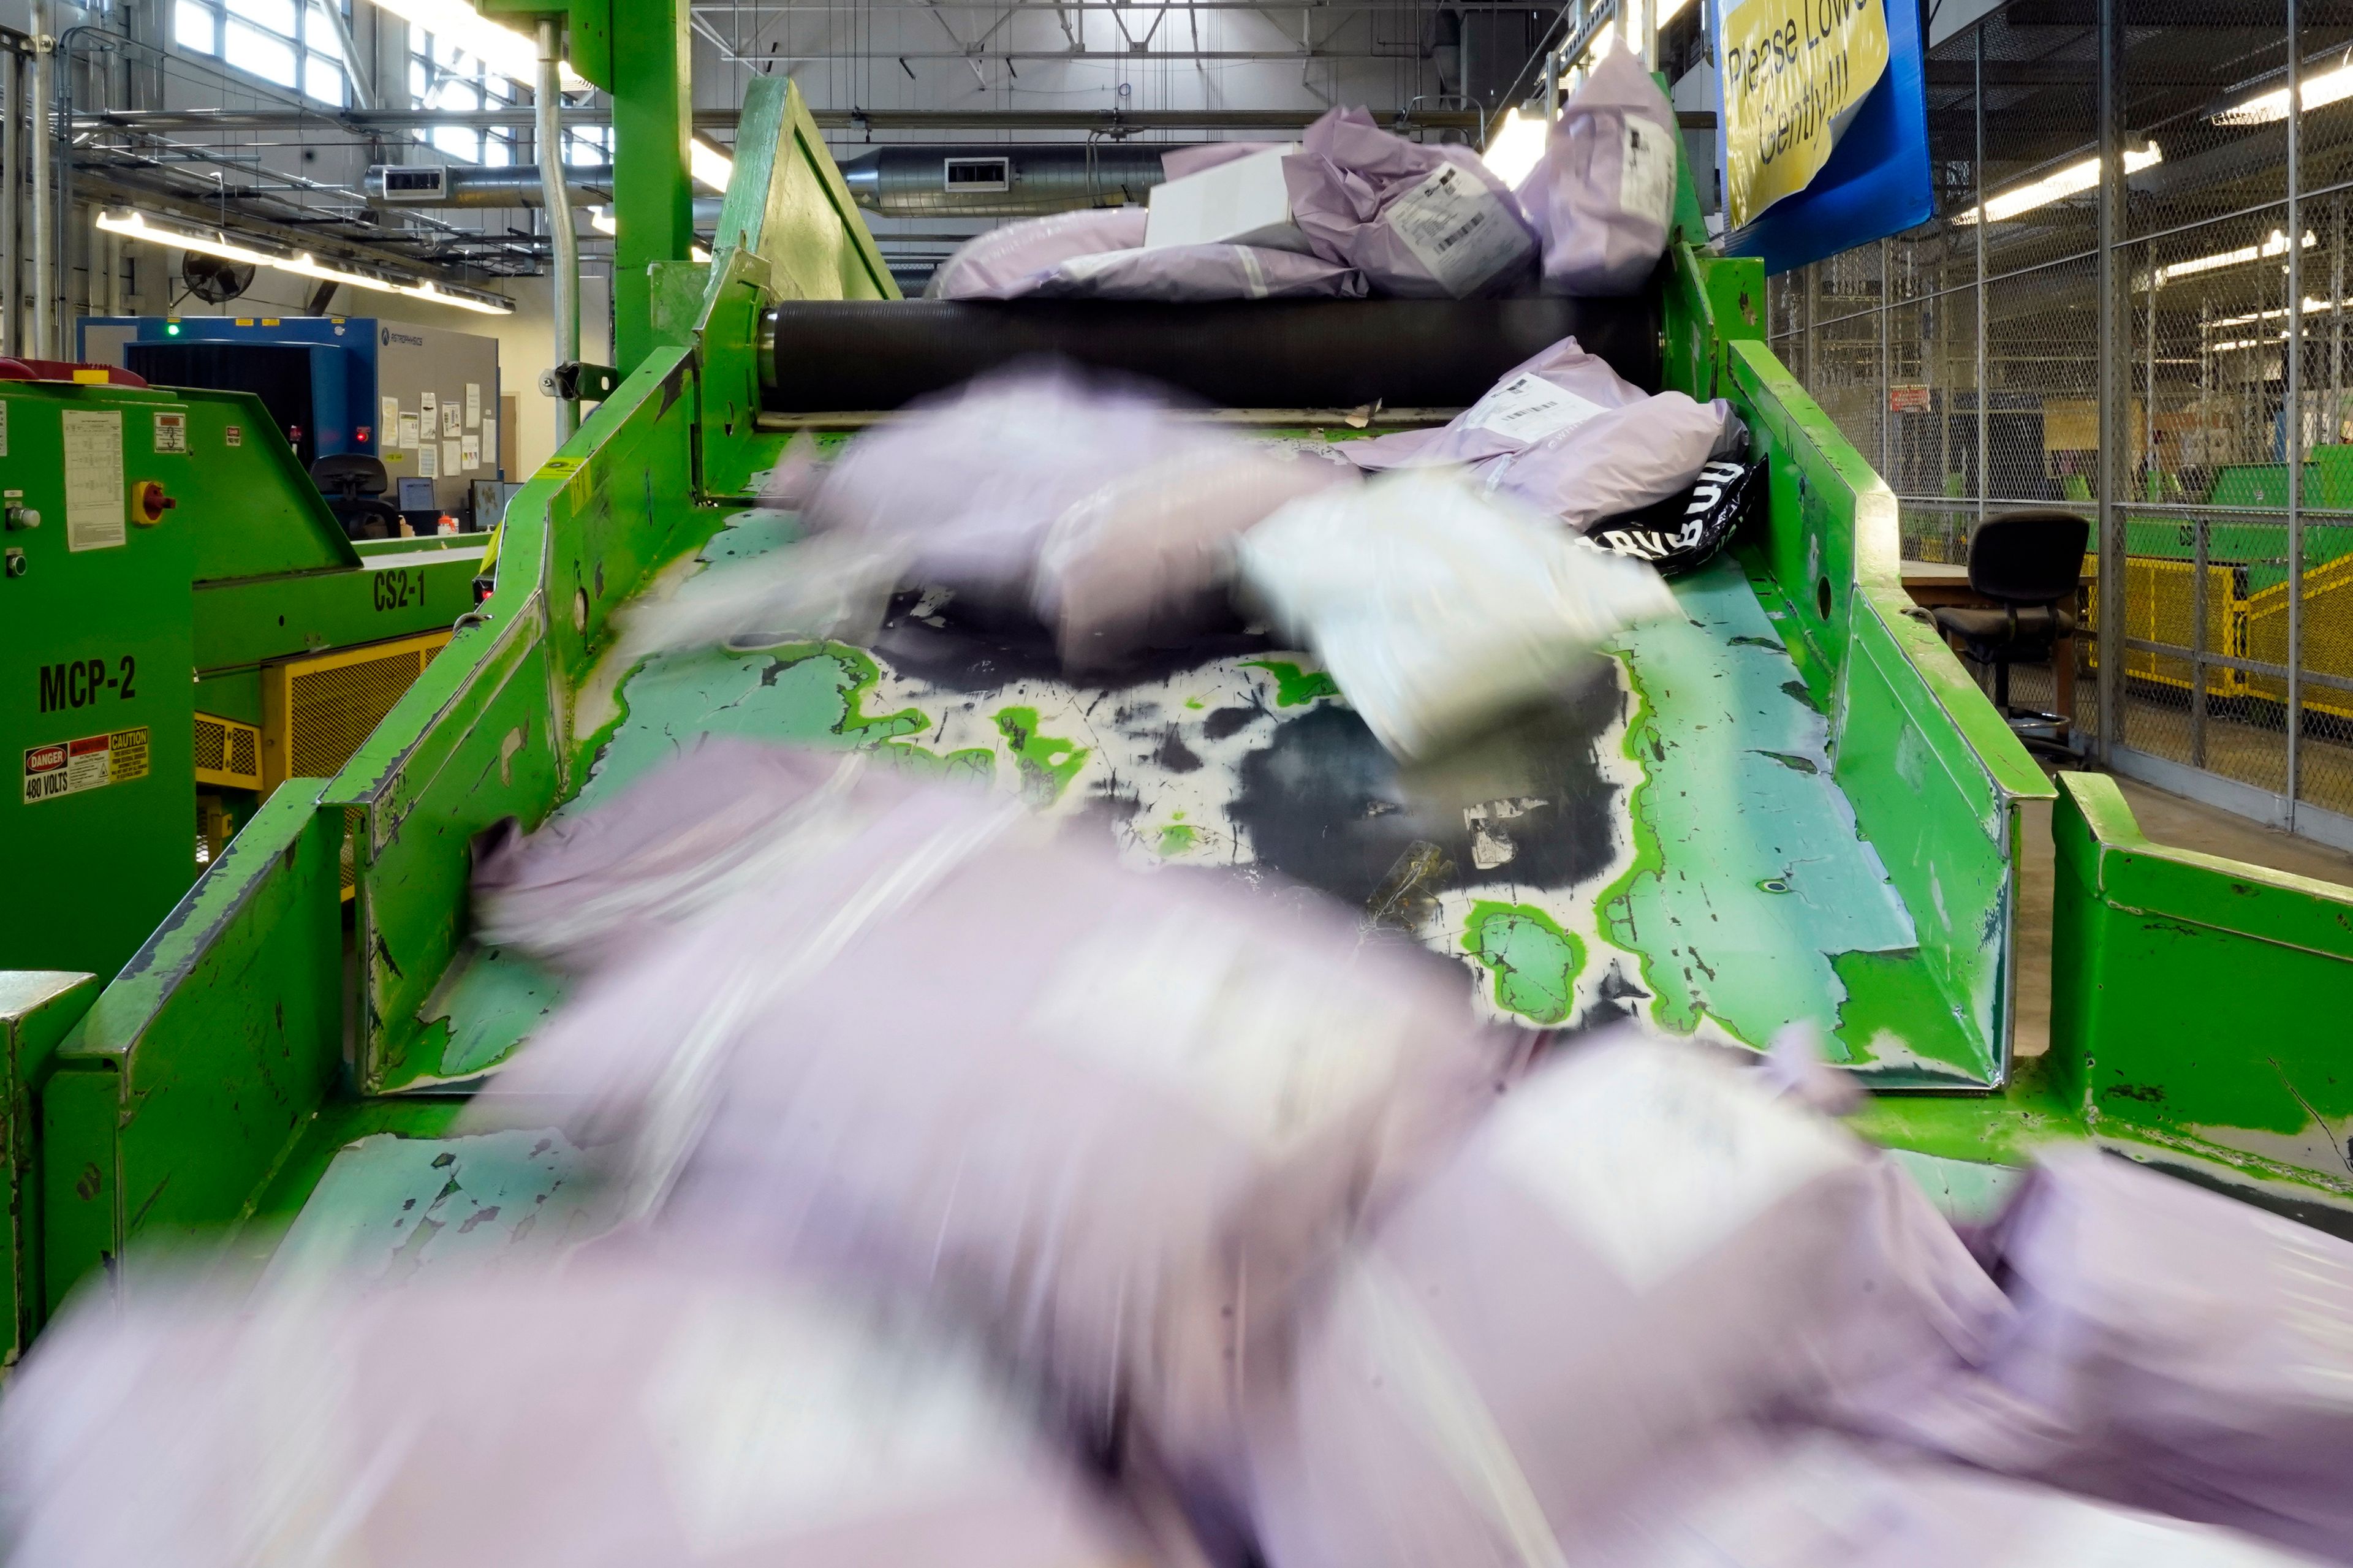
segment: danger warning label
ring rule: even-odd
[[[28,805],[143,777],[149,773],[149,730],[144,726],[27,749],[25,752],[23,802]]]

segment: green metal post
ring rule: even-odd
[[[612,10],[616,243],[613,284],[613,344],[616,366],[625,378],[653,348],[651,267],[656,262],[687,259],[693,237],[689,159],[691,115],[691,58],[686,0],[626,0]]]

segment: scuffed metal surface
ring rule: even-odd
[[[416,1140],[385,1132],[358,1140],[338,1152],[277,1249],[269,1268],[272,1280],[328,1270],[396,1285],[427,1268],[497,1267],[513,1259],[543,1259],[603,1232],[611,1223],[585,1156],[559,1133],[550,1130],[510,1130],[462,1137]]]

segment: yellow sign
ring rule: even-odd
[[[1803,190],[1824,165],[1852,112],[1884,74],[1890,56],[1883,0],[1742,0],[1725,19],[1721,49],[1725,139],[1725,198],[1732,226],[1745,226],[1775,202]]]

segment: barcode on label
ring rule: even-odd
[[[1533,242],[1522,225],[1510,217],[1500,198],[1472,174],[1451,163],[1437,170],[1391,203],[1383,216],[1403,244],[1443,289],[1457,299],[1469,295],[1533,249]]]

